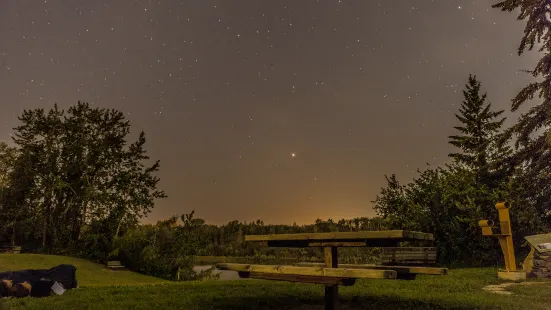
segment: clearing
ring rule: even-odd
[[[48,268],[65,263],[75,265],[80,288],[69,291],[63,295],[39,299],[26,298],[20,299],[8,299],[3,301],[3,309],[177,309],[323,309],[324,286],[256,280],[221,281],[213,280],[175,283],[169,282],[127,271],[110,271],[103,266],[84,260],[59,256],[23,254],[16,255],[2,254],[0,258],[0,271],[33,268]],[[500,295],[482,290],[485,286],[499,283],[496,277],[496,269],[488,268],[451,269],[449,276],[420,276],[415,281],[397,280],[358,280],[354,287],[340,287],[341,309],[520,309],[541,310],[550,308],[551,300],[551,282],[540,285],[528,285],[505,287],[507,291],[512,291],[513,295]]]

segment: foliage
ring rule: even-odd
[[[517,166],[521,169],[516,181],[517,185],[524,190],[519,198],[527,209],[535,211],[544,226],[540,229],[550,230],[551,214],[551,156],[549,138],[551,134],[551,45],[551,26],[548,15],[550,11],[548,1],[516,0],[505,0],[491,6],[508,12],[519,11],[517,20],[526,20],[526,26],[518,48],[518,54],[533,50],[535,44],[540,46],[538,51],[544,54],[532,70],[527,71],[537,80],[530,83],[521,90],[512,101],[512,111],[516,111],[528,102],[532,103],[535,96],[541,99],[541,103],[530,108],[522,114],[517,123],[507,131],[509,136],[515,135],[517,151],[511,159],[511,164]]]
[[[5,142],[0,142],[0,189],[3,189],[9,185],[9,176],[12,171],[15,161],[17,157],[17,149],[13,147],[8,146]]]
[[[66,111],[60,110],[56,105],[47,112],[43,109],[25,110],[19,118],[21,124],[16,127],[13,139],[19,153],[8,176],[10,186],[3,196],[2,203],[7,215],[2,221],[17,223],[13,228],[14,243],[24,243],[26,248],[61,253],[77,251],[91,258],[100,259],[113,249],[109,246],[122,230],[136,225],[139,219],[150,212],[156,199],[165,197],[164,191],[157,189],[159,179],[153,174],[159,170],[159,161],[155,162],[150,166],[144,166],[149,159],[145,150],[145,136],[143,131],[134,143],[126,144],[131,126],[120,111],[89,107],[87,103],[79,102]],[[84,236],[83,231],[90,235]]]
[[[5,223],[8,225],[2,225],[0,228],[0,242],[7,242],[2,240],[2,235],[6,236],[7,231],[10,227],[10,225],[13,226],[13,221],[9,222],[8,219],[12,217],[12,212],[6,207],[6,203],[8,200],[10,188],[9,179],[9,175],[13,173],[13,168],[15,164],[17,157],[17,149],[10,147],[4,142],[0,142],[0,223]]]
[[[319,248],[289,249],[265,248],[253,243],[244,243],[244,236],[250,234],[293,233],[307,232],[352,231],[362,229],[374,230],[375,226],[381,227],[376,219],[359,218],[351,220],[342,220],[338,222],[317,220],[314,225],[266,225],[261,221],[249,223],[242,223],[234,220],[223,226],[207,225],[204,220],[194,217],[194,211],[179,217],[175,216],[154,225],[141,225],[129,230],[116,241],[117,249],[116,253],[126,266],[136,271],[146,274],[173,280],[187,280],[213,276],[209,270],[199,274],[191,270],[198,256],[215,256],[246,257],[246,261],[323,261],[323,255]],[[340,253],[340,261],[344,263],[358,263],[373,262],[378,249],[343,249]]]
[[[526,189],[519,186],[524,178],[523,171],[513,166],[504,164],[512,156],[512,152],[506,145],[501,130],[504,119],[495,120],[503,111],[492,112],[490,104],[486,104],[486,94],[480,95],[481,84],[472,74],[464,92],[464,100],[457,118],[462,124],[455,127],[461,135],[450,136],[450,144],[458,148],[458,152],[452,153],[453,161],[443,167],[431,168],[419,172],[419,176],[407,185],[400,185],[395,175],[387,179],[387,184],[374,201],[377,213],[384,218],[388,228],[418,230],[434,233],[440,263],[451,265],[475,266],[494,265],[502,260],[502,256],[493,239],[482,236],[477,222],[482,219],[490,219],[499,224],[494,204],[504,200],[514,203],[511,215],[517,251],[522,244],[525,235],[537,232],[539,219],[538,214],[526,206],[521,192]]]
[[[167,220],[158,222],[156,225],[142,225],[129,231],[116,241],[118,255],[125,264],[128,267],[139,272],[171,280],[188,280],[210,276],[210,272],[206,272],[199,274],[193,271],[193,258],[200,246],[199,240],[200,236],[199,228],[204,225],[204,221],[193,218],[193,213],[181,216],[183,225],[178,225],[178,218],[174,216]]]
[[[423,171],[419,171],[419,177],[415,178],[411,183],[404,185],[399,184],[394,175],[387,179],[388,184],[376,198],[374,202],[377,213],[384,217],[387,226],[392,229],[406,229],[433,233],[435,237],[435,245],[438,249],[438,262],[450,266],[464,265],[475,266],[495,264],[499,256],[496,248],[488,239],[481,236],[480,229],[477,224],[478,220],[485,218],[495,219],[496,215],[491,206],[499,199],[498,193],[490,190],[483,186],[478,185],[475,173],[456,164],[441,168],[429,168]]]

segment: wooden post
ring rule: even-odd
[[[337,310],[339,304],[338,289],[338,285],[325,285],[325,310]],[[337,247],[324,247],[324,257],[325,267],[330,268],[337,268],[338,266]]]

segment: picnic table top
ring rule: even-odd
[[[291,242],[295,241],[299,242],[303,241],[328,242],[336,242],[334,241],[344,242],[388,240],[397,240],[402,241],[413,240],[430,241],[434,240],[433,235],[429,233],[401,230],[388,230],[384,231],[370,231],[346,232],[307,233],[285,234],[255,235],[245,235],[245,241],[254,242],[279,242]]]

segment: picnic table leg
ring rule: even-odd
[[[325,285],[325,310],[337,310],[339,305],[338,290],[338,285]],[[324,257],[325,267],[332,268],[338,268],[337,247],[324,247]]]

